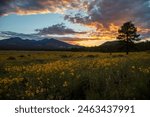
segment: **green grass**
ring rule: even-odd
[[[1,51],[0,54],[0,99],[150,99],[150,52],[144,52],[130,53],[128,56],[123,53],[114,53],[111,55],[108,53],[82,52],[45,52],[36,51],[32,52],[26,51]]]

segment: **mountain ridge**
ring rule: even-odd
[[[11,37],[13,38],[3,39],[5,40],[0,40],[0,49],[2,50],[6,50],[4,49],[9,50],[33,50],[31,49],[36,50],[46,50],[61,49],[76,48],[80,48],[80,46],[72,45],[62,41],[57,40],[53,38],[47,38],[39,40],[35,40],[23,39],[19,37]]]

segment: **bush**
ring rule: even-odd
[[[25,57],[25,55],[21,55],[18,57],[23,58]]]
[[[11,56],[6,59],[8,60],[16,60],[16,58],[12,56]]]

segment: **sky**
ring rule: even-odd
[[[4,39],[15,36],[27,39],[35,39],[50,38],[54,38],[73,44],[81,45],[86,46],[97,46],[107,41],[115,40],[118,33],[118,30],[123,23],[130,21],[134,23],[138,30],[138,32],[143,40],[150,39],[150,0],[0,0],[0,39]]]

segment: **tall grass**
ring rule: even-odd
[[[1,52],[0,57],[1,62],[0,63],[1,66],[0,71],[0,99],[150,99],[150,92],[149,94],[150,86],[150,54],[145,52],[135,53],[131,53],[128,57],[122,53],[114,53],[110,55],[106,53],[88,53],[80,52],[76,53],[70,52],[11,52],[15,60],[8,60],[10,52],[6,51],[7,52]]]

